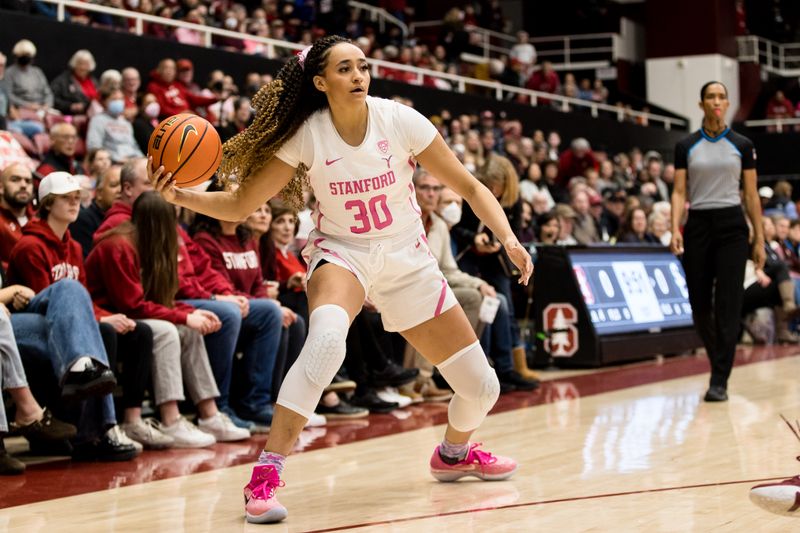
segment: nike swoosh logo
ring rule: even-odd
[[[342,159],[343,159],[343,157],[339,157],[339,158],[332,160],[327,160],[327,158],[325,163],[327,167],[328,166],[329,166]]]
[[[182,134],[180,139],[179,150],[177,161],[180,162],[183,148],[189,134],[193,132],[197,137],[198,133],[194,125],[189,124],[183,128]]]

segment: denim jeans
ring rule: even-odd
[[[28,387],[28,384],[18,348],[16,344],[14,335],[10,320],[3,311],[0,311],[0,394],[6,389]],[[0,433],[8,432],[8,427],[4,405],[0,401]]]
[[[245,418],[249,415],[259,414],[267,408],[277,394],[272,391],[273,374],[280,345],[282,329],[282,312],[277,301],[268,299],[249,299],[250,309],[248,316],[243,319],[241,332],[238,341],[238,350],[244,356],[235,362],[236,375],[234,379],[237,383],[237,396],[233,400],[236,412]]]
[[[16,131],[31,139],[36,135],[46,132],[43,124],[39,122],[31,120],[13,120],[8,122],[7,127],[8,131]]]
[[[64,362],[58,359],[58,355],[49,349],[50,338],[48,322],[45,316],[33,313],[15,313],[10,317],[23,362],[30,380],[32,389],[36,389],[38,384],[48,384],[43,394],[35,394],[38,399],[51,408],[57,416],[62,417],[65,421],[73,423],[79,428],[75,442],[87,442],[101,436],[108,429],[116,424],[116,416],[112,394],[89,398],[76,405],[66,407],[59,402],[61,396],[57,392],[57,383],[61,382],[64,374],[57,374],[55,369],[64,368]],[[53,369],[52,377],[46,376],[48,367]],[[47,397],[50,401],[41,401]],[[94,315],[90,318],[94,322]]]
[[[480,340],[485,352],[492,360],[497,374],[501,375],[506,372],[513,370],[512,351],[513,347],[513,339],[511,322],[508,301],[504,294],[498,292],[497,296],[500,301],[500,305],[493,323],[486,326]]]
[[[109,368],[109,362],[94,314],[92,302],[87,291],[79,281],[64,279],[51,285],[37,294],[22,313],[16,313],[11,316],[18,344],[31,343],[47,352],[53,364],[53,370],[58,379],[62,381],[69,368],[79,357],[88,356],[104,367]],[[30,333],[24,326],[31,322],[24,316],[30,314],[38,315],[43,321],[44,327],[33,325],[35,333]]]
[[[234,355],[242,324],[241,312],[236,304],[229,302],[205,299],[183,300],[183,302],[196,308],[206,310],[215,313],[222,323],[220,330],[214,333],[203,336],[210,363],[220,394],[216,401],[219,409],[228,408],[232,374],[232,368]]]

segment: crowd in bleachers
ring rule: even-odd
[[[264,0],[260,3],[241,3],[205,0],[191,0],[156,2],[149,0],[101,0],[97,4],[147,14],[301,44],[310,44],[312,40],[328,34],[348,35],[370,57],[396,63],[476,78],[597,103],[609,103],[609,90],[601,79],[579,78],[570,72],[558,73],[548,61],[538,63],[536,50],[525,31],[517,32],[517,44],[500,43],[510,49],[508,54],[494,54],[491,60],[477,63],[461,60],[464,53],[483,56],[482,34],[475,31],[476,27],[508,32],[510,25],[498,2],[468,2],[447,12],[434,39],[422,39],[415,35],[404,36],[399,27],[391,24],[383,32],[364,10],[347,8],[347,1],[320,2],[299,2]],[[211,45],[232,51],[275,58],[287,58],[293,51],[253,41],[215,36]],[[107,15],[74,8],[66,8],[68,22],[133,32],[134,23]],[[204,34],[197,30],[172,27],[154,23],[143,23],[143,33],[192,45],[205,46]],[[406,22],[413,21],[415,2],[389,1],[376,3]],[[381,78],[413,84],[421,83],[416,73],[387,67],[379,69]],[[632,115],[633,105],[616,100],[615,105],[625,121],[647,126],[646,118]],[[20,4],[19,9],[29,9],[46,16],[55,17],[55,6],[39,2]],[[455,89],[451,81],[424,75],[421,84],[444,90]],[[549,105],[564,111],[587,109],[540,98],[536,105]],[[508,93],[507,98],[526,103],[529,97]],[[482,92],[481,88],[469,87],[469,91]],[[650,111],[646,105],[641,111]]]
[[[299,212],[275,198],[237,224],[175,210],[152,191],[146,172],[146,140],[160,118],[183,110],[207,116],[226,140],[248,125],[253,114],[248,97],[271,78],[252,73],[240,88],[222,71],[213,72],[208,89],[195,86],[191,61],[164,58],[147,78],[131,67],[105,71],[96,81],[94,59],[88,51],[76,51],[62,75],[49,82],[35,66],[35,44],[21,40],[10,53],[16,60],[0,82],[0,304],[0,327],[5,329],[0,345],[3,361],[2,387],[14,402],[14,422],[7,424],[0,417],[0,431],[25,436],[37,454],[71,454],[77,459],[127,460],[144,448],[201,447],[220,441],[241,440],[269,426],[277,390],[305,340],[308,308],[305,292],[305,265],[298,256],[312,227],[313,191],[307,191],[306,207]],[[669,242],[669,198],[674,170],[659,153],[637,149],[614,154],[579,137],[563,144],[557,131],[545,132],[492,111],[456,116],[444,109],[430,118],[457,156],[496,195],[522,242],[555,245],[622,242],[661,245]],[[416,194],[431,247],[497,371],[502,392],[534,390],[540,382],[528,365],[527,342],[517,319],[528,318],[527,293],[515,283],[515,268],[467,204],[421,168],[415,175]],[[309,425],[323,424],[329,418],[353,418],[392,411],[418,401],[447,401],[452,394],[429,364],[381,326],[379,310],[368,301],[349,332],[345,365],[325,393]],[[21,472],[22,463],[0,450],[1,472]],[[774,203],[791,196],[776,188]],[[487,317],[484,301],[497,302]]]

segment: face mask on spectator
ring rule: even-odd
[[[124,110],[125,104],[124,100],[117,99],[109,102],[108,107],[108,113],[113,116],[117,116],[122,114]]]
[[[211,84],[211,90],[216,92],[220,92],[224,89],[223,88],[224,85],[222,81],[217,81]]]
[[[238,22],[236,18],[232,17],[229,17],[225,19],[225,26],[229,29],[235,29],[237,26]]]
[[[157,118],[160,113],[160,104],[157,102],[152,102],[147,104],[144,109],[145,115],[151,118]]]
[[[139,7],[140,3],[140,1],[138,0],[128,0],[128,3],[131,9],[136,9]]]
[[[450,202],[442,209],[441,214],[442,217],[448,225],[454,225],[458,223],[461,219],[462,215],[462,208],[455,202]]]
[[[17,56],[17,61],[16,61],[20,66],[24,66],[29,65],[32,61],[32,57],[27,55]]]

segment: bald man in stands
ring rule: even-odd
[[[75,175],[85,173],[80,163],[75,159],[78,137],[76,128],[71,124],[63,122],[52,126],[50,130],[51,149],[46,153],[41,165],[37,168],[37,172],[43,177],[55,171],[63,171]]]
[[[35,215],[31,204],[33,197],[33,179],[31,171],[24,165],[17,163],[13,163],[3,170],[0,176],[0,185],[2,189],[2,197],[0,197],[0,261],[5,269],[9,258],[11,250],[22,235],[22,227]]]

